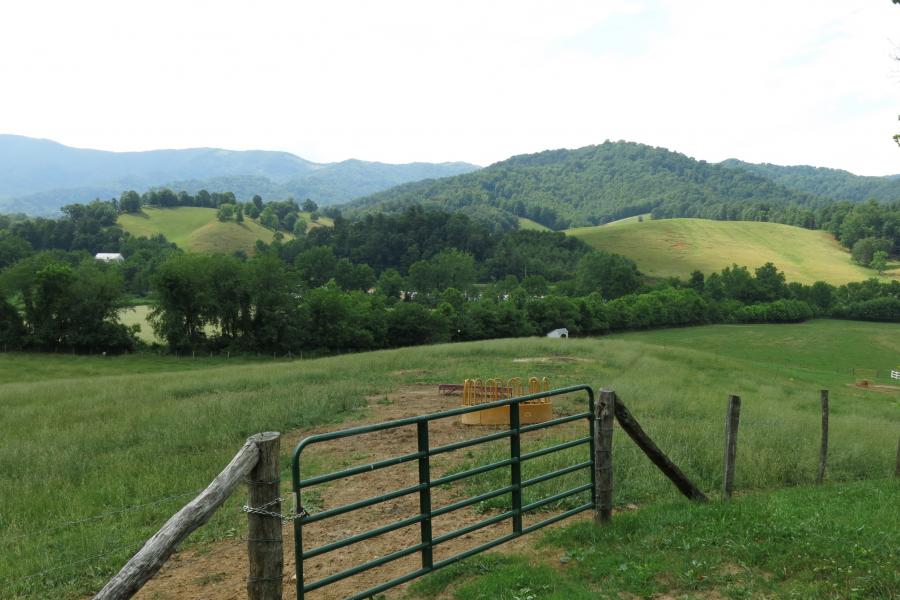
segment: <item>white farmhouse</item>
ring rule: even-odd
[[[124,257],[119,253],[97,253],[94,259],[106,262],[120,262],[124,261]]]

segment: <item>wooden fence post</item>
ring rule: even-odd
[[[732,493],[737,443],[737,436],[739,424],[741,400],[739,396],[731,395],[729,400],[726,417],[725,428],[725,441],[723,496],[725,499],[729,499]]]
[[[895,477],[900,478],[900,438],[898,438],[897,455],[895,469],[895,474],[894,472]]]
[[[196,529],[208,521],[211,516],[225,501],[257,462],[259,451],[253,438],[249,438],[241,449],[219,475],[202,492],[168,520],[162,528],[147,541],[144,545],[108,583],[94,596],[94,600],[128,600],[159,570],[181,541]]]
[[[822,414],[821,429],[821,440],[819,464],[816,480],[817,485],[823,483],[826,466],[828,450],[829,403],[829,390],[821,390],[820,393]]]
[[[247,588],[249,600],[282,600],[283,559],[282,520],[275,516],[253,512],[252,507],[277,514],[281,514],[280,489],[280,466],[279,462],[280,432],[266,432],[251,437],[259,449],[259,457],[255,467],[250,473],[247,480],[249,494],[248,535],[249,574]]]
[[[599,402],[595,405],[594,450],[594,466],[595,494],[596,502],[594,518],[595,522],[599,524],[607,523],[611,520],[613,499],[613,479],[612,456],[613,426],[615,418],[615,409],[616,395],[614,391],[603,389],[600,393]]]
[[[682,471],[670,460],[646,433],[627,408],[624,402],[617,397],[614,406],[616,419],[621,427],[626,433],[645,454],[672,482],[684,496],[694,501],[703,502],[709,501],[706,495],[684,475]]]

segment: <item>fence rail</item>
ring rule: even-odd
[[[349,597],[355,599],[368,598],[401,584],[596,506],[595,473],[595,401],[593,389],[585,384],[372,425],[315,435],[302,440],[295,449],[292,460],[293,493],[298,500],[302,491],[316,485],[414,461],[418,463],[418,483],[309,516],[297,502],[294,524],[297,594],[299,600],[310,592],[407,556],[421,554],[421,567]],[[363,465],[304,479],[301,475],[301,453],[311,445],[406,426],[415,426],[417,431],[417,451]],[[303,549],[303,529],[304,525],[415,493],[419,493],[419,513],[413,516],[309,550]],[[419,543],[311,582],[305,580],[304,561],[399,529],[419,524],[421,532]],[[432,421],[503,406],[510,407],[509,429],[463,441],[432,447],[429,438],[429,425]],[[429,460],[433,456],[506,438],[509,439],[509,458],[433,479]],[[510,468],[510,485],[461,500],[439,508],[433,508],[431,492],[433,488],[506,467]],[[582,391],[587,393],[588,402],[587,411],[536,424],[520,425],[519,405],[527,402]],[[434,518],[508,493],[511,500],[511,509],[442,535],[434,536],[431,524]],[[587,419],[590,435],[526,453],[521,452],[521,434]],[[507,519],[512,523],[510,532],[481,545],[439,561],[434,560],[433,550],[438,545]],[[586,460],[530,479],[522,480],[522,463],[539,457],[579,446],[587,446]],[[523,489],[583,469],[590,469],[591,482],[523,505]],[[587,491],[591,494],[590,501],[528,526],[523,526],[523,515],[547,505]]]

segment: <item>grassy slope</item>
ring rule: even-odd
[[[852,388],[848,367],[888,368],[897,362],[895,344],[900,326],[822,321],[799,325],[726,327],[716,326],[575,340],[519,339],[415,348],[292,362],[243,362],[222,360],[125,357],[93,358],[50,355],[0,355],[0,405],[5,413],[0,428],[0,490],[18,490],[14,495],[0,494],[0,544],[14,557],[0,564],[0,587],[40,597],[89,592],[120,565],[132,548],[157,528],[178,505],[178,500],[48,533],[45,527],[200,488],[214,476],[250,433],[266,430],[286,430],[335,420],[370,397],[403,385],[460,381],[465,377],[549,375],[556,386],[582,382],[615,388],[659,444],[706,491],[721,485],[721,425],[727,393],[741,393],[743,401],[737,490],[811,482],[814,478],[818,444],[818,389],[832,389],[830,479],[835,481],[884,476],[892,470],[899,422],[897,396]],[[671,485],[620,436],[616,438],[617,502],[651,502],[675,497]],[[193,539],[231,536],[242,527],[237,496]],[[22,582],[22,576],[91,557],[91,569],[69,568]],[[514,358],[558,356],[579,358],[543,363],[513,363]],[[57,553],[51,558],[46,552],[52,543]]]
[[[652,221],[624,223],[613,227],[605,226],[571,229],[566,233],[580,238],[594,247],[622,254],[634,260],[642,271],[653,276],[678,276],[686,279],[694,269],[708,274],[735,263],[753,269],[769,261],[785,272],[788,281],[811,283],[821,279],[837,285],[875,276],[875,272],[852,263],[849,256],[828,233],[771,223],[749,222],[730,222],[694,219],[668,219]]]
[[[249,219],[240,224],[233,222],[221,222],[216,219],[216,210],[211,208],[185,207],[162,209],[144,207],[142,214],[124,214],[119,217],[119,224],[127,231],[134,235],[147,237],[161,233],[180,247],[190,251],[231,253],[238,250],[243,250],[249,254],[253,253],[256,240],[260,239],[268,243],[273,240],[273,232]]]
[[[571,600],[638,598],[896,598],[900,593],[900,574],[896,567],[900,558],[896,541],[900,533],[895,504],[900,490],[899,481],[884,479],[831,486],[797,488],[744,496],[727,503],[700,505],[680,500],[653,505],[614,516],[612,524],[601,529],[585,521],[554,530],[539,538],[539,549],[531,556],[480,555],[414,584],[413,597],[512,600],[518,599]]]
[[[549,231],[549,229],[543,225],[532,220],[524,217],[518,217],[519,228],[523,230]]]

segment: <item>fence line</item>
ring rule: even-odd
[[[12,536],[4,539],[10,541],[30,537],[58,530],[91,522],[97,522],[109,517],[136,511],[151,506],[159,505],[175,499],[198,494],[202,489],[179,493],[141,504],[125,506],[110,512],[102,513],[81,519],[73,521],[64,522],[58,525]]]
[[[129,544],[121,545],[93,556],[75,561],[66,564],[32,573],[28,575],[20,577],[7,576],[2,579],[14,584],[23,582],[46,574],[63,570],[108,556],[124,550],[135,551],[145,542],[141,541],[139,542],[133,542]]]

